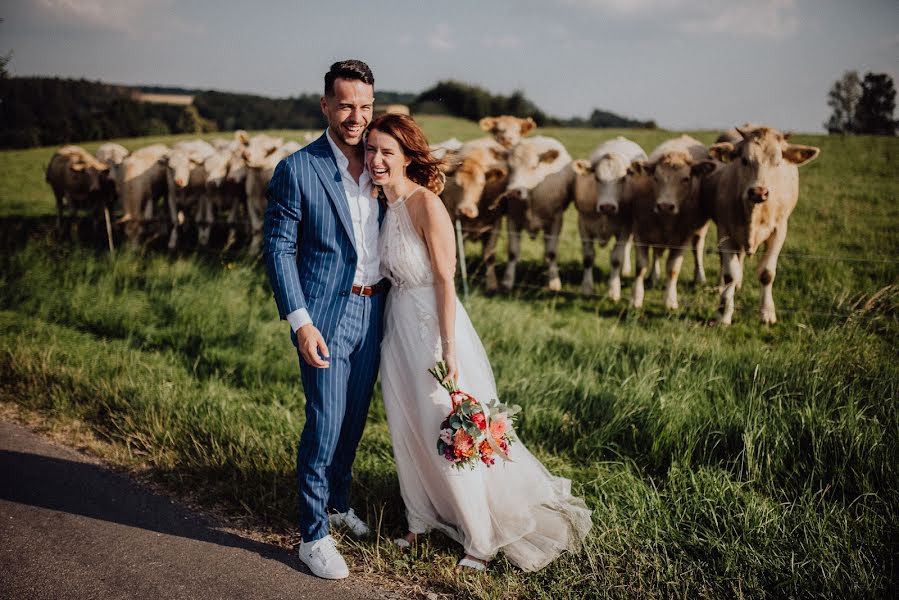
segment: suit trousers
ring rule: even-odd
[[[311,367],[300,357],[301,376],[306,398],[305,413],[306,420],[297,452],[297,474],[299,497],[299,524],[303,541],[310,543],[329,534],[328,511],[345,512],[349,509],[349,491],[352,473],[351,469],[366,420],[375,381],[378,374],[384,294],[366,297],[350,294],[346,309],[328,346],[330,354],[330,367],[322,369]]]

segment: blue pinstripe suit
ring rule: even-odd
[[[301,377],[306,398],[306,421],[297,452],[300,532],[305,542],[315,541],[328,534],[327,508],[342,512],[347,510],[352,465],[365,422],[378,368],[383,295],[364,297],[350,293],[356,268],[357,256],[349,208],[336,160],[326,137],[322,137],[277,164],[267,191],[268,202],[264,224],[264,253],[266,266],[281,319],[297,309],[306,308],[330,350],[330,366],[324,370],[310,367],[300,358]],[[380,208],[379,222],[384,216]]]

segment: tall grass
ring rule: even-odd
[[[354,566],[464,597],[495,598],[709,597],[720,598],[805,597],[850,598],[890,597],[897,587],[896,555],[899,550],[899,354],[899,269],[889,258],[897,250],[895,140],[811,138],[825,149],[820,159],[802,171],[802,194],[775,286],[780,322],[772,328],[757,324],[757,284],[749,278],[738,296],[737,322],[726,330],[705,325],[716,304],[714,289],[682,287],[682,310],[666,314],[658,290],[649,290],[646,310],[638,311],[572,293],[579,281],[579,248],[574,241],[561,247],[565,293],[551,294],[528,288],[542,284],[539,243],[525,242],[524,288],[510,296],[484,297],[476,291],[466,306],[493,362],[501,398],[524,406],[518,432],[551,471],[569,477],[593,510],[594,528],[580,556],[565,556],[537,574],[524,575],[500,558],[487,576],[458,578],[450,572],[460,549],[437,534],[406,556],[387,542],[404,527],[386,422],[378,390],[355,467],[354,498],[382,536],[371,542],[344,541]],[[295,532],[295,448],[303,422],[303,395],[285,324],[280,323],[260,264],[214,256],[170,257],[119,252],[112,256],[73,244],[59,244],[40,237],[0,252],[0,398],[41,411],[80,418],[172,487],[271,528]],[[558,131],[575,156],[590,152],[596,132]],[[450,138],[452,121],[433,121],[432,139]],[[665,132],[628,132],[648,147]],[[477,128],[469,123],[455,136],[473,137]],[[717,259],[708,260],[710,280],[717,276]]]

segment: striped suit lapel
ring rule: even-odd
[[[324,134],[313,143],[315,147],[311,149],[311,162],[319,177],[324,184],[328,195],[334,205],[340,221],[346,232],[355,250],[355,238],[347,199],[337,164],[329,143]]]

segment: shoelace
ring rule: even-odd
[[[348,524],[351,528],[356,529],[367,529],[367,527],[363,521],[354,513],[354,509],[350,508],[346,513],[343,518],[344,522]]]
[[[313,548],[312,553],[318,553],[324,563],[328,563],[333,558],[339,555],[336,545],[333,539],[329,536],[322,539],[322,541]]]

